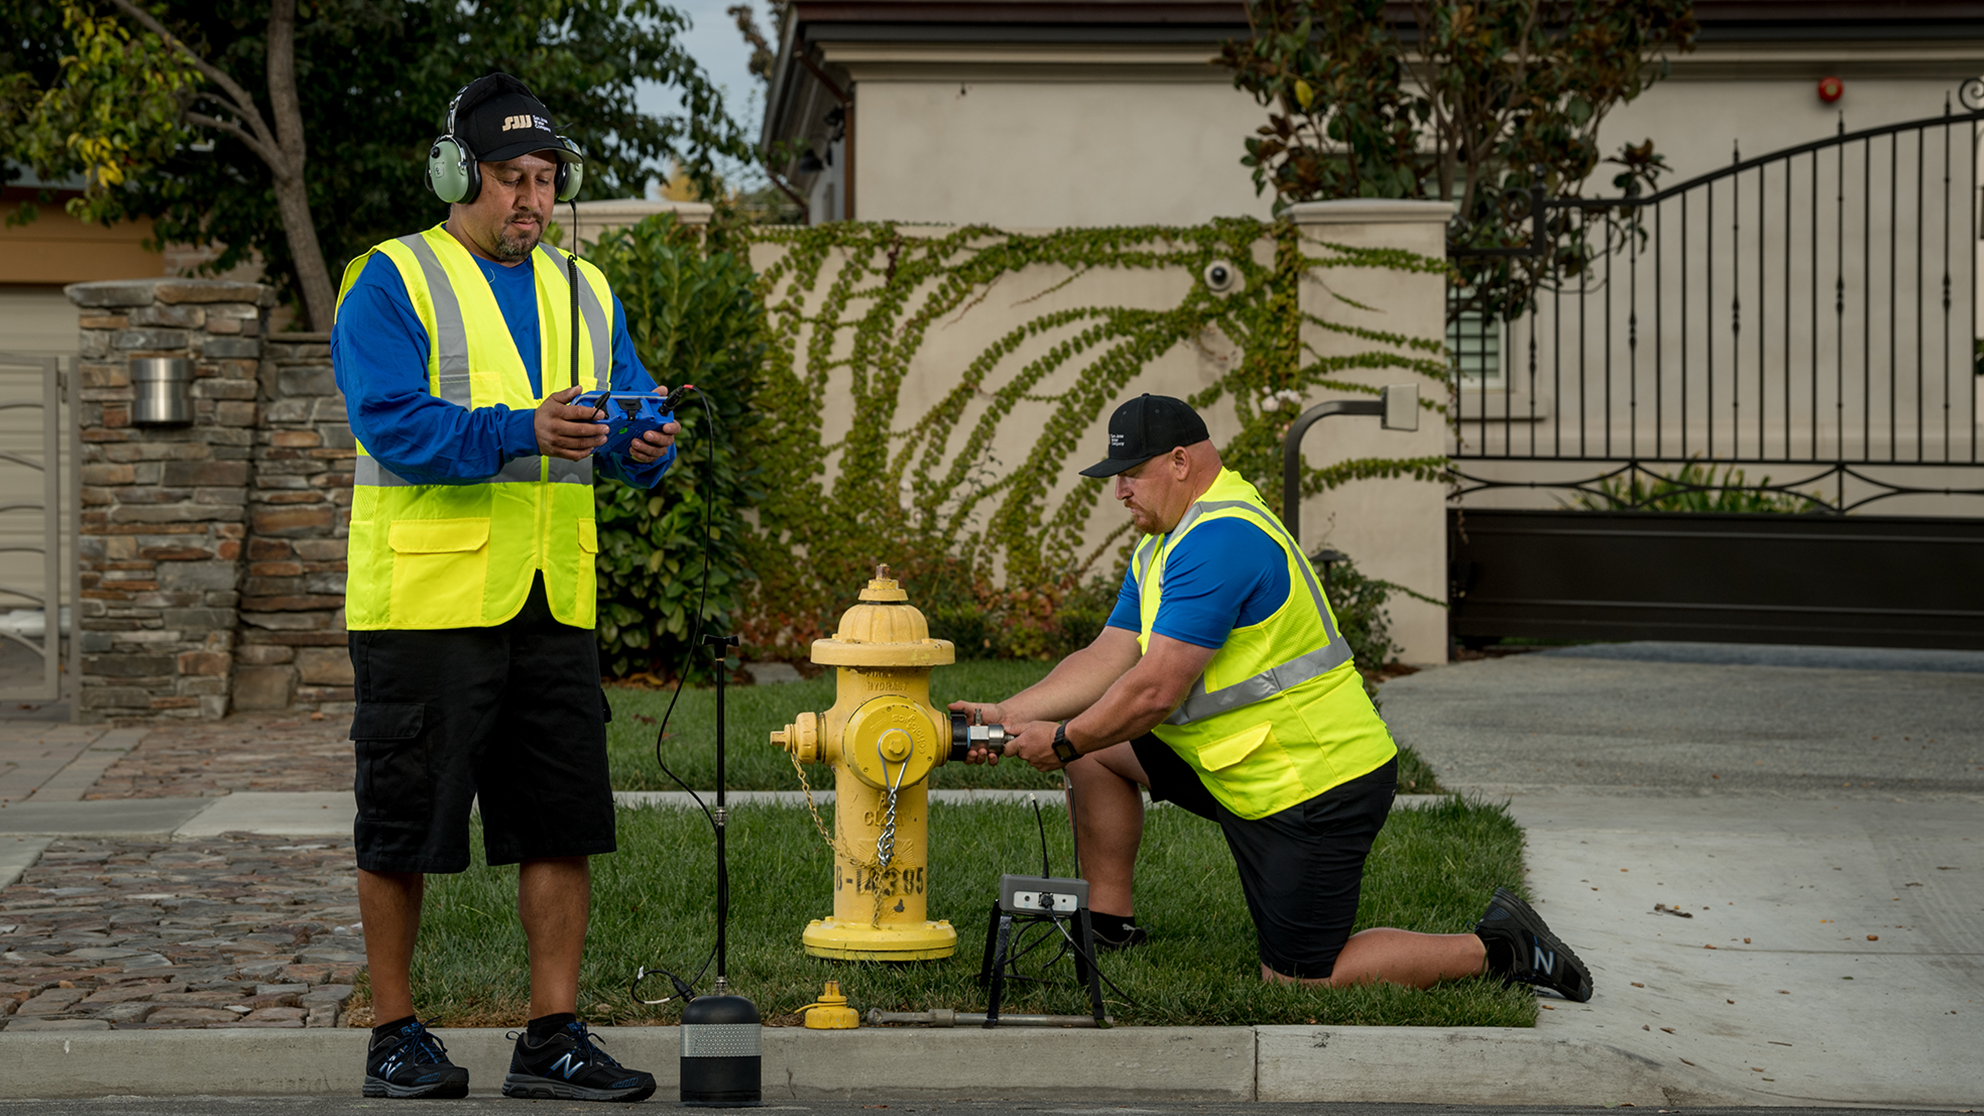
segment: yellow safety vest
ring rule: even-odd
[[[493,476],[468,484],[420,484],[395,474],[358,446],[348,552],[346,627],[351,630],[487,627],[503,623],[521,611],[535,575],[542,572],[551,613],[562,623],[589,629],[596,623],[596,547],[591,462],[532,455],[511,459]],[[429,340],[428,391],[444,401],[470,409],[503,404],[513,410],[532,410],[543,400],[532,392],[527,371],[492,291],[474,259],[442,225],[378,245],[346,267],[339,296],[340,305],[373,253],[382,253],[395,264]],[[565,387],[572,331],[566,256],[541,245],[532,255],[539,318],[541,378],[547,394]],[[599,269],[581,260],[579,366],[581,385],[590,390],[611,387],[611,290]]]
[[[1215,519],[1236,518],[1252,523],[1277,543],[1287,560],[1290,590],[1284,604],[1265,620],[1232,630],[1184,701],[1154,733],[1190,764],[1221,803],[1241,818],[1257,819],[1295,805],[1378,768],[1396,754],[1396,746],[1365,693],[1315,573],[1303,553],[1248,481],[1226,468],[1169,534],[1145,538],[1134,553],[1132,568],[1139,591],[1142,648],[1146,653],[1162,595],[1166,554],[1194,529]]]

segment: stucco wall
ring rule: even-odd
[[[1245,137],[1264,120],[1261,108],[1225,81],[1015,81],[868,80],[859,84],[856,141],[857,218],[940,224],[984,223],[1011,228],[1199,223],[1217,216],[1267,216],[1273,197],[1255,195],[1248,169],[1240,165]]]
[[[1961,79],[1933,74],[1910,78],[1857,78],[1844,69],[1846,93],[1830,107],[1816,96],[1817,81],[1837,68],[1813,63],[1810,74],[1779,74],[1747,79],[1694,77],[1685,67],[1632,102],[1615,109],[1601,130],[1602,149],[1609,155],[1623,143],[1652,139],[1673,170],[1661,180],[1663,187],[1728,165],[1735,147],[1747,158],[1833,135],[1842,117],[1848,131],[1939,115]],[[1592,193],[1609,193],[1610,170],[1602,168],[1597,178],[1608,187]]]

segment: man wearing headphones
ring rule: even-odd
[[[470,804],[478,801],[489,865],[518,864],[518,910],[528,943],[531,1008],[501,1091],[512,1096],[636,1102],[654,1092],[653,1075],[622,1067],[596,1047],[575,1009],[590,895],[589,857],[616,848],[596,641],[594,469],[647,488],[673,461],[674,422],[642,435],[623,456],[593,455],[608,435],[594,410],[570,405],[582,390],[658,391],[633,350],[622,307],[595,266],[539,243],[555,202],[577,196],[584,160],[524,83],[499,72],[470,83],[449,107],[447,132],[431,146],[427,181],[449,208],[445,224],[377,245],[345,270],[332,337],[333,366],[358,446],[349,540],[346,618],[355,677],[356,857],[375,1019],[362,1088],[367,1097],[463,1097],[469,1078],[416,1017],[409,983],[426,873],[468,868]]]

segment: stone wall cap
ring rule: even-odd
[[[1453,217],[1454,209],[1452,202],[1433,200],[1359,198],[1297,203],[1290,205],[1286,211],[1287,216],[1298,225],[1434,223],[1444,224]]]
[[[594,215],[633,215],[646,216],[659,213],[675,212],[686,221],[693,221],[699,217],[705,220],[714,212],[714,206],[708,203],[654,199],[603,199],[577,203],[581,219]]]
[[[707,203],[674,201],[657,199],[606,199],[577,203],[577,238],[582,247],[595,241],[606,232],[634,225],[651,216],[674,212],[679,223],[692,228],[707,227],[711,221],[715,207]]]
[[[231,302],[273,305],[274,289],[266,285],[228,280],[175,277],[155,277],[121,280],[103,280],[71,284],[64,287],[65,294],[78,306],[93,307],[149,305],[155,302],[174,303],[212,303]]]

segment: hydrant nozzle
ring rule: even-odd
[[[814,641],[811,661],[837,667],[837,703],[823,714],[801,713],[770,740],[803,763],[829,763],[835,770],[834,912],[831,918],[812,920],[801,937],[806,952],[816,956],[873,960],[919,960],[952,956],[958,937],[948,921],[927,919],[927,775],[950,754],[950,718],[929,701],[929,670],[955,661],[951,642],[929,638],[927,621],[881,564],[842,619],[833,637]]]

